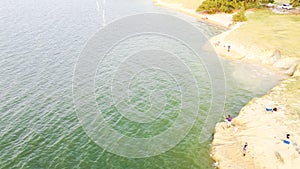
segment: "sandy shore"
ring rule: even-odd
[[[216,52],[221,56],[231,59],[245,60],[247,62],[253,62],[273,69],[293,77],[283,81],[266,95],[261,98],[256,98],[251,101],[242,109],[237,117],[233,121],[233,127],[227,128],[225,123],[217,123],[215,130],[214,139],[212,145],[212,158],[217,162],[220,169],[298,169],[300,165],[300,85],[299,68],[297,69],[299,62],[298,58],[282,57],[279,51],[265,49],[253,44],[249,45],[239,43],[238,37],[232,38],[231,42],[227,37],[233,35],[232,32],[237,28],[233,28],[225,32],[210,39],[211,44],[214,46]],[[292,145],[283,144],[283,140],[287,134],[291,134]],[[277,107],[279,111],[273,112],[266,112],[266,106]],[[245,158],[243,155],[243,145],[248,142],[248,149]],[[228,52],[228,45],[230,45],[230,52]]]
[[[227,31],[210,39],[210,41],[219,55],[231,59],[238,59],[263,65],[294,77],[285,80],[263,97],[253,99],[242,109],[237,117],[232,120],[233,127],[227,128],[224,122],[218,123],[215,128],[214,141],[213,139],[211,156],[218,164],[218,168],[223,169],[300,169],[300,76],[299,68],[297,69],[298,63],[297,59],[288,57],[281,57],[280,52],[273,50],[267,50],[258,46],[241,44],[237,41],[231,41],[227,40],[228,35],[240,26],[240,24],[232,24],[232,14],[222,14],[208,15],[196,13],[195,10],[184,8],[181,4],[171,3],[167,3],[162,0],[156,0],[156,5],[162,6],[197,18],[202,21],[229,28]],[[282,143],[287,134],[291,134],[291,144],[289,145]],[[276,107],[279,110],[272,112],[266,112],[266,106]],[[243,156],[243,146],[247,141],[248,145],[246,156]],[[228,52],[228,45],[230,45],[230,52]]]
[[[297,67],[300,63],[299,59],[290,57],[282,57],[279,50],[273,49],[266,49],[259,46],[253,44],[249,45],[239,43],[238,37],[232,38],[235,40],[228,40],[227,37],[232,36],[232,32],[236,29],[242,24],[247,24],[245,23],[241,23],[236,25],[229,30],[222,33],[216,36],[211,38],[210,41],[216,52],[220,56],[224,57],[228,59],[240,60],[244,60],[248,62],[251,62],[262,65],[269,68],[284,74],[291,76],[295,75],[296,77],[300,75],[299,67],[297,70]],[[228,52],[228,47],[230,44],[230,52]]]
[[[197,12],[193,9],[187,8],[178,2],[170,3],[173,0],[154,0],[154,4],[166,8],[177,11],[196,18],[201,21],[209,23],[214,25],[224,27],[229,29],[221,34],[209,39],[217,54],[228,59],[241,59],[245,60],[249,62],[253,62],[275,70],[288,75],[300,75],[299,67],[297,71],[297,67],[299,64],[299,59],[288,57],[281,57],[280,52],[277,51],[273,49],[267,49],[251,44],[241,44],[238,39],[242,37],[238,37],[232,38],[235,40],[228,40],[227,36],[230,36],[230,33],[245,23],[233,23],[232,18],[233,14],[218,13],[212,15],[206,14],[202,14]],[[251,14],[253,11],[246,11],[246,15]],[[229,44],[230,46],[230,52],[226,51]],[[219,42],[219,45],[214,45]]]
[[[192,9],[183,7],[183,5],[178,3],[172,3],[166,2],[162,0],[154,0],[154,4],[157,6],[161,6],[165,8],[171,9],[185,14],[191,16],[192,16],[200,20],[201,21],[205,22],[219,26],[227,28],[234,28],[235,25],[233,24],[232,19],[232,15],[234,14],[227,14],[223,13],[213,14],[213,15],[197,13],[195,9]]]
[[[239,113],[238,117],[234,118],[232,122],[233,126],[227,129],[226,123],[218,123],[215,129],[214,139],[212,145],[212,158],[217,161],[220,169],[262,169],[298,169],[300,165],[300,120],[299,116],[300,104],[300,77],[294,77],[283,81],[280,85],[279,85],[271,90],[270,93],[260,98],[256,98],[249,102]],[[291,135],[291,145],[284,144],[283,139],[286,137],[286,133]],[[245,142],[249,143],[246,156],[243,156],[242,150]],[[266,106],[276,107],[279,110],[272,112],[266,112]]]

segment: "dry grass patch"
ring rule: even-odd
[[[290,57],[296,57],[300,58],[300,22],[300,17],[295,15],[287,15],[275,14],[268,10],[264,9],[263,10],[259,10],[247,16],[248,19],[247,24],[242,25],[237,29],[231,32],[226,38],[227,41],[246,46],[254,46],[260,49],[272,50],[279,49],[282,55]]]

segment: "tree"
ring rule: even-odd
[[[234,10],[237,9],[235,10],[242,8],[242,7],[246,9],[249,7],[257,7],[259,3],[259,2],[263,1],[263,0],[206,0],[198,7],[197,11],[205,11],[209,13],[223,12],[230,13]],[[264,0],[265,2],[267,0]],[[268,0],[269,1],[271,0]]]
[[[300,0],[292,0],[290,1],[293,7],[295,7],[300,6]]]
[[[232,18],[234,22],[240,22],[247,21],[247,19],[245,15],[245,11],[243,7],[239,12],[234,15],[233,16]]]

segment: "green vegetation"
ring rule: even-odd
[[[217,12],[221,12],[232,13],[234,9],[237,9],[241,7],[242,6],[242,2],[235,1],[231,1],[215,0],[206,0],[198,7],[197,11],[205,11],[209,13],[209,14],[213,14]]]
[[[293,6],[294,7],[300,6],[300,0],[291,0],[291,3]]]
[[[259,4],[262,3],[267,3],[275,1],[273,0],[206,0],[198,7],[197,11],[199,12],[201,11],[205,11],[209,13],[209,14],[213,14],[217,12],[219,12],[232,13],[234,9],[235,10],[241,9],[243,7],[244,9],[255,8],[259,7]]]
[[[280,50],[282,55],[291,57],[295,57],[300,58],[300,52],[299,48],[300,44],[300,17],[296,15],[288,15],[275,14],[270,11],[266,9],[260,9],[253,13],[246,16],[248,19],[247,24],[242,25],[237,29],[231,32],[225,39],[229,42],[237,44],[241,44],[245,46],[254,46],[260,49],[266,49],[272,50],[276,49]]]
[[[242,22],[247,20],[246,16],[245,15],[245,11],[243,7],[239,12],[234,15],[233,16],[232,18],[234,22]]]

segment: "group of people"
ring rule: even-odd
[[[221,43],[222,42],[218,41],[214,43],[215,46],[219,46]],[[227,51],[230,52],[230,50],[231,46],[229,45],[227,45]],[[226,45],[222,46],[225,47],[225,46]]]
[[[227,122],[227,126],[228,128],[231,127],[231,123],[233,118],[230,116],[232,115],[228,115],[225,120]],[[243,147],[243,156],[247,156],[246,155],[248,144],[246,141]]]
[[[228,115],[225,120],[227,122],[227,126],[228,128],[231,127],[232,119],[234,119],[230,116],[232,115]],[[283,142],[286,144],[291,144],[290,138],[290,134],[286,134],[286,138],[283,139]],[[247,156],[246,155],[248,144],[246,141],[243,147],[243,156]],[[277,108],[275,108],[271,111],[277,111]],[[299,149],[299,154],[300,152],[300,147]]]

